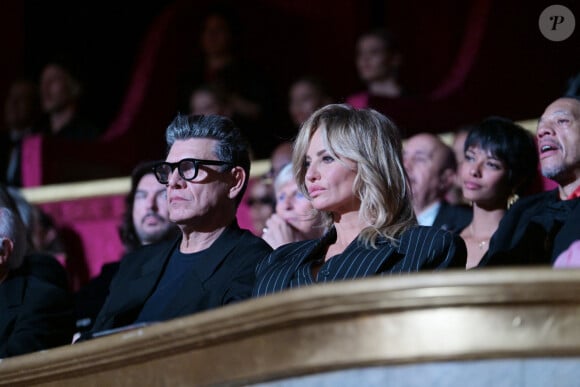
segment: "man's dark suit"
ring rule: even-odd
[[[178,294],[172,299],[167,300],[164,310],[156,321],[162,321],[213,308],[250,297],[255,277],[255,265],[272,250],[263,240],[234,224],[226,229],[210,247],[203,252],[192,272],[188,274]],[[162,242],[142,247],[124,257],[118,271],[111,284],[108,298],[98,316],[91,332],[95,332],[129,325],[135,322],[148,298],[152,295],[174,250],[180,246],[181,238],[168,242]]]
[[[478,266],[537,264],[552,265],[558,256],[569,247],[573,241],[580,239],[580,199],[560,200],[558,189],[522,198],[519,200],[506,212],[490,242],[489,250],[483,258]]]
[[[458,205],[452,205],[444,201],[441,202],[439,210],[432,226],[436,228],[439,228],[459,234],[472,220],[473,213],[470,207]]]
[[[466,246],[459,236],[446,231],[430,227],[417,226],[403,233],[396,246],[385,239],[378,240],[376,249],[366,247],[356,239],[340,254],[333,257],[324,263],[318,273],[316,280],[312,279],[311,270],[312,263],[323,258],[329,244],[333,243],[336,238],[334,229],[320,239],[293,243],[278,248],[257,266],[257,279],[252,296],[260,296],[294,287],[326,282],[378,275],[412,272],[423,270],[438,270],[450,267],[466,268]]]
[[[0,285],[0,358],[18,355],[71,343],[73,327],[72,300],[67,290],[33,274],[26,262],[21,268],[10,272],[7,278]]]

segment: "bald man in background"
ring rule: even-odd
[[[465,206],[449,204],[444,198],[453,186],[456,176],[457,164],[453,150],[440,140],[438,136],[428,133],[419,133],[406,140],[403,149],[404,166],[410,181],[413,197],[413,207],[419,224],[425,226],[431,226],[458,233],[470,223],[472,215],[471,209]]]

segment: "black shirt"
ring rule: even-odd
[[[204,255],[204,251],[189,254],[181,253],[177,247],[173,252],[170,258],[166,268],[154,292],[145,303],[135,323],[157,321],[163,315],[163,311],[166,305],[167,300],[173,299],[181,288],[188,273],[190,273],[196,264]]]

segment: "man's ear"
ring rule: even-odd
[[[2,266],[7,265],[9,257],[11,256],[13,249],[14,245],[12,240],[5,237],[1,239],[0,250],[0,266]]]
[[[246,173],[244,169],[239,166],[235,166],[237,167],[232,168],[230,172],[232,176],[232,184],[230,188],[228,196],[232,199],[236,198],[242,190],[244,183],[246,180]]]

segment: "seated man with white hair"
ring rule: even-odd
[[[25,227],[18,215],[6,207],[0,207],[0,358],[20,355],[69,343],[72,337],[72,306],[70,294],[64,289],[31,273],[30,263],[25,257],[28,248]]]

